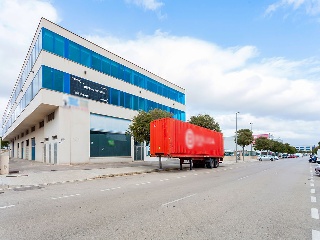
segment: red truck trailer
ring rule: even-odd
[[[158,156],[161,163],[161,156],[176,158],[180,158],[180,169],[182,169],[182,164],[189,163],[192,170],[192,166],[199,167],[215,168],[219,166],[219,163],[223,161],[224,153],[224,148],[223,135],[222,133],[211,130],[171,118],[156,119],[150,123],[150,156]]]

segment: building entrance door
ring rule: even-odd
[[[35,160],[35,138],[31,138],[31,160]]]
[[[140,160],[144,160],[144,147],[143,145],[145,144],[141,143],[135,143],[134,150],[134,161]]]
[[[23,152],[24,154],[24,142],[21,142],[21,156],[22,160],[24,157]]]

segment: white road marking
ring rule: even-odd
[[[318,210],[317,208],[311,208],[311,214],[312,218],[317,219],[319,219],[319,215]]]
[[[313,187],[314,187],[314,183],[310,183],[310,186]]]
[[[78,196],[80,196],[80,194],[76,194],[72,195],[67,195],[55,198],[53,197],[50,199],[54,200],[66,198]]]
[[[315,189],[311,189],[310,191],[313,195],[315,193]]]
[[[195,196],[197,194],[191,194],[193,195],[189,195],[185,197],[178,199],[175,200],[167,203],[162,204],[162,206],[165,206],[175,202],[177,202],[185,199],[188,198]]]
[[[177,178],[179,179],[182,178],[178,176]]]
[[[10,205],[6,206],[0,207],[0,209],[4,209],[14,207],[16,205]]]
[[[195,176],[199,174],[194,174]]]
[[[315,230],[312,230],[312,240],[320,240],[320,232]]]
[[[314,182],[314,180],[312,179],[309,181]]]
[[[311,202],[315,202],[314,203],[316,202],[316,197],[312,196],[311,197]]]

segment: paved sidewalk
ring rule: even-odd
[[[96,178],[100,178],[135,174],[148,173],[158,171],[179,170],[179,160],[173,159],[162,161],[162,169],[159,170],[159,161],[139,161],[129,162],[107,163],[94,163],[70,165],[55,165],[20,159],[10,159],[9,164],[9,175],[0,175],[0,190],[36,186],[41,186],[61,183],[91,180]],[[221,164],[221,167],[231,164],[235,164],[235,161],[226,161]],[[189,169],[189,165],[185,164],[183,171]],[[258,161],[253,159],[245,161],[246,162]],[[239,164],[244,162],[242,161],[238,161]]]

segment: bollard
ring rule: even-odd
[[[4,153],[0,155],[0,175],[8,175],[9,173],[9,155],[8,153]]]

